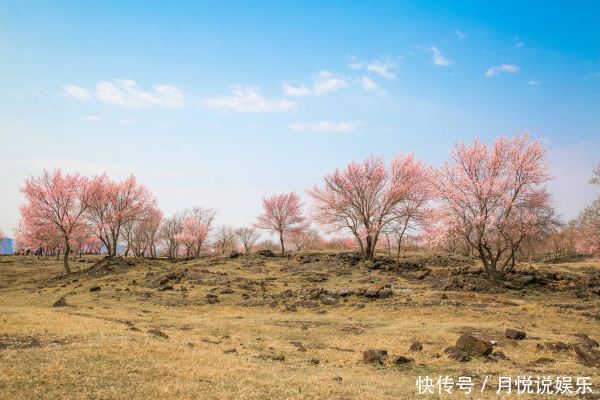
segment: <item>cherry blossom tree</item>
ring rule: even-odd
[[[318,249],[322,247],[323,243],[323,239],[317,230],[312,229],[308,226],[291,230],[287,236],[288,241],[295,246],[297,251],[308,249]]]
[[[162,217],[162,212],[157,209],[149,209],[144,218],[130,221],[123,226],[123,234],[126,244],[125,256],[128,256],[130,250],[137,257],[142,257],[148,255],[151,257],[156,257],[157,251],[158,233]]]
[[[186,256],[188,257],[192,256],[199,257],[203,247],[205,245],[212,228],[212,224],[216,215],[216,211],[212,209],[206,209],[197,207],[189,211],[185,211],[183,221],[183,230],[178,234],[177,239],[186,249]]]
[[[259,234],[253,225],[248,227],[243,227],[236,230],[236,234],[238,238],[240,243],[243,247],[246,254],[250,254],[254,245],[259,238]]]
[[[117,243],[121,237],[123,227],[127,224],[137,220],[143,220],[150,213],[157,208],[155,199],[145,186],[138,184],[135,177],[131,175],[126,179],[120,182],[111,181],[105,174],[93,178],[91,182],[91,195],[88,204],[88,221],[95,231],[97,236],[104,244],[110,256],[117,256]]]
[[[274,195],[263,199],[263,213],[257,217],[256,227],[270,231],[278,234],[281,248],[281,255],[285,254],[284,238],[290,231],[304,227],[306,224],[306,220],[302,213],[302,205],[299,196],[294,192],[289,193]]]
[[[600,198],[598,198],[584,209],[574,223],[576,240],[576,248],[579,252],[593,255],[595,258],[600,259]],[[600,164],[594,170],[590,183],[600,185]]]
[[[521,135],[517,134],[511,138],[500,137],[491,147],[476,140],[470,145],[460,143],[453,148],[451,159],[437,171],[434,181],[441,204],[439,211],[441,224],[446,227],[443,233],[458,235],[477,253],[483,264],[484,269],[490,281],[495,282],[514,267],[516,253],[525,238],[536,234],[552,212],[551,199],[545,185],[549,179],[546,162],[546,151],[539,141],[530,141],[527,134]]]
[[[64,253],[63,264],[66,274],[71,273],[68,263],[68,259],[74,234],[85,225],[84,214],[88,207],[90,195],[90,188],[88,179],[78,174],[68,175],[63,175],[60,170],[56,170],[51,174],[44,170],[43,176],[26,179],[22,191],[25,196],[25,202],[20,209],[22,227],[24,232],[35,232],[46,231],[58,233],[61,237]]]
[[[342,170],[338,169],[325,176],[323,186],[316,186],[308,192],[314,201],[313,214],[315,221],[330,232],[349,230],[356,240],[363,258],[367,260],[373,260],[374,253],[381,231],[396,217],[395,213],[400,203],[408,198],[412,187],[419,183],[420,176],[415,173],[421,169],[423,165],[415,160],[412,155],[405,156],[401,155],[392,160],[388,171],[382,157],[372,156],[361,162],[352,162]]]

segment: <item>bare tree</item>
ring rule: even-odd
[[[259,238],[259,235],[257,231],[254,227],[250,226],[251,227],[244,227],[240,228],[235,232],[241,244],[244,248],[246,254],[251,253],[253,247],[256,242]]]
[[[226,251],[230,251],[235,249],[236,245],[236,235],[235,231],[232,227],[225,225],[218,227],[215,233],[215,239],[214,243],[215,249],[218,253],[225,254]]]

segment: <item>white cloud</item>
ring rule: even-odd
[[[361,83],[364,89],[368,91],[373,91],[377,89],[377,84],[371,78],[367,77],[362,77],[361,79]]]
[[[348,66],[353,69],[364,69],[371,72],[375,73],[387,79],[392,79],[396,78],[396,74],[392,71],[398,68],[399,62],[395,60],[389,59],[377,59],[370,62],[365,62],[353,60]]]
[[[447,66],[451,64],[452,63],[448,58],[444,57],[441,51],[438,47],[434,46],[430,47],[430,51],[432,54],[432,60],[435,65],[440,66]]]
[[[520,69],[518,66],[510,64],[503,64],[499,66],[494,66],[490,67],[486,70],[485,75],[487,77],[492,77],[498,74],[503,73],[509,73],[514,74],[518,73]]]
[[[520,48],[524,46],[524,43],[518,38],[520,37],[515,37],[515,47]]]
[[[163,84],[154,86],[152,91],[145,91],[140,88],[134,80],[116,80],[113,82],[103,81],[96,84],[96,95],[98,99],[106,103],[129,108],[138,108],[150,106],[157,106],[175,109],[184,106],[184,97],[182,91],[174,86]]]
[[[536,85],[536,86],[540,84],[540,82],[536,80],[529,80],[528,83],[530,85]]]
[[[259,87],[236,84],[232,86],[232,95],[230,96],[207,98],[203,100],[203,104],[207,107],[224,111],[249,112],[268,112],[286,110],[293,107],[294,103],[288,100],[271,100],[265,98],[261,95]]]
[[[137,121],[135,119],[131,118],[126,118],[118,120],[118,122],[120,125],[129,126],[136,124]]]
[[[354,131],[364,124],[362,122],[352,121],[340,121],[336,122],[330,121],[320,121],[312,123],[307,123],[295,122],[289,125],[290,129],[297,131],[306,131],[329,132],[350,132]]]
[[[289,83],[282,83],[282,88],[285,94],[289,96],[298,97],[310,95],[311,93],[310,89],[306,86],[304,85],[300,85]]]
[[[87,115],[81,117],[81,120],[91,122],[102,122],[105,121],[101,118],[95,115]]]
[[[313,90],[314,94],[319,95],[349,87],[349,84],[345,78],[341,77],[330,72],[325,70],[323,70],[315,77],[315,81],[313,86]]]
[[[455,33],[459,39],[463,40],[466,39],[467,35],[463,32],[459,30],[456,30]]]
[[[81,87],[74,85],[63,85],[63,95],[69,98],[81,101],[88,101],[91,97],[91,93],[87,90]]]

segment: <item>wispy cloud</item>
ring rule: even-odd
[[[287,110],[293,107],[294,103],[288,100],[273,100],[263,97],[259,87],[236,84],[232,86],[232,95],[230,96],[207,98],[203,100],[204,107],[225,111],[248,112],[269,112]]]
[[[87,90],[81,87],[74,85],[69,84],[63,86],[63,95],[69,98],[81,101],[88,101],[92,97],[91,93]]]
[[[540,82],[536,80],[529,80],[528,83],[529,85],[533,85],[536,86],[540,84]]]
[[[503,65],[489,67],[486,71],[485,74],[486,77],[492,77],[498,74],[503,73],[507,73],[514,74],[518,73],[520,69],[518,66],[511,64],[501,64]]]
[[[364,89],[368,91],[373,91],[377,89],[377,85],[374,80],[368,77],[362,77],[361,80],[361,84]]]
[[[520,48],[524,46],[524,43],[518,38],[520,37],[515,37],[515,47]]]
[[[435,65],[440,66],[446,66],[451,65],[452,61],[445,57],[443,55],[441,51],[438,47],[434,46],[433,46],[429,49],[432,55],[432,61]]]
[[[297,84],[285,82],[283,83],[282,84],[282,88],[285,94],[289,96],[298,97],[307,96],[311,94],[311,93],[310,89],[306,86],[301,84]]]
[[[101,118],[95,115],[87,115],[81,117],[81,120],[89,122],[102,122],[105,121]]]
[[[384,59],[376,59],[372,61],[368,62],[360,61],[354,59],[349,65],[350,68],[355,69],[364,69],[371,72],[375,73],[387,79],[393,79],[397,77],[393,71],[398,68],[399,64],[399,60],[390,59],[389,57]]]
[[[336,121],[338,122],[322,120],[324,121],[320,121],[311,123],[295,122],[289,125],[290,129],[297,131],[304,131],[327,132],[351,132],[357,130],[364,123],[356,121]]]
[[[181,90],[173,86],[164,84],[154,86],[152,91],[146,91],[139,87],[134,80],[123,80],[119,79],[112,82],[105,81],[99,82],[96,86],[96,95],[99,100],[108,104],[130,108],[138,108],[152,106],[157,106],[175,109],[184,106],[184,96]]]
[[[313,91],[315,95],[319,95],[340,90],[341,89],[349,87],[349,83],[345,78],[338,75],[332,73],[326,70],[322,70],[314,79]]]
[[[466,39],[467,37],[467,36],[463,31],[457,30],[456,29],[455,33],[458,38],[462,40]]]

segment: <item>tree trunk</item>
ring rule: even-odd
[[[65,270],[67,274],[71,274],[71,271],[68,264],[68,258],[70,250],[70,245],[68,241],[69,240],[65,238],[65,248],[63,261],[63,265]]]
[[[281,251],[281,255],[283,256],[285,251],[284,246],[283,234],[284,233],[280,232],[280,239]]]
[[[371,261],[373,261],[374,255],[374,247],[372,238],[369,234],[366,238],[366,243],[365,256],[366,260]]]
[[[397,245],[398,245],[397,251],[397,255],[396,260],[397,258],[397,266],[401,265],[400,264],[401,245],[402,240],[402,236],[401,235],[398,239]]]

